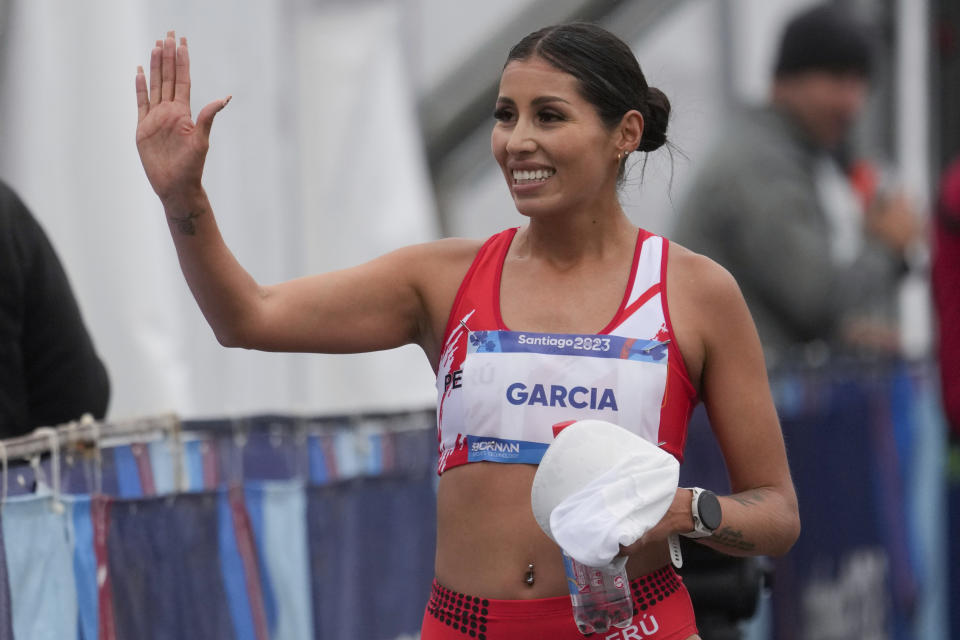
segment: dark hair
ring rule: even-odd
[[[649,86],[631,49],[619,38],[601,27],[588,23],[576,22],[546,27],[527,35],[511,49],[504,67],[512,61],[539,56],[556,68],[578,78],[581,96],[596,108],[601,120],[612,129],[627,111],[636,110],[644,117],[644,127],[642,137],[637,149],[648,153],[667,143],[666,133],[670,110],[670,102],[660,90]]]
[[[867,25],[858,21],[847,8],[831,4],[822,4],[797,14],[790,19],[783,32],[774,68],[774,76],[779,78],[812,70],[835,72],[850,72],[865,77],[870,77],[872,62],[873,35]]]

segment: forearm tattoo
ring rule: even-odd
[[[747,492],[731,495],[730,498],[735,501],[745,506],[752,506],[765,501],[764,493],[760,490],[753,490]]]
[[[181,216],[167,216],[169,221],[174,224],[176,228],[181,234],[193,236],[196,235],[196,226],[194,221],[202,216],[205,211],[202,210],[198,211],[190,211]]]
[[[755,544],[745,539],[741,531],[728,527],[723,527],[712,535],[709,539],[723,546],[746,552],[750,552],[757,548]]]

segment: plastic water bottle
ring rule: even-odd
[[[585,635],[607,632],[611,627],[624,628],[630,626],[634,611],[625,565],[617,571],[611,567],[595,568],[580,563],[563,551],[562,555],[568,587],[571,598],[574,618],[580,632]],[[555,437],[575,420],[556,423],[552,428]]]
[[[633,617],[634,609],[625,567],[617,571],[610,567],[598,568],[587,566],[575,560],[564,551],[563,559],[572,605],[574,618],[580,632],[585,635],[607,632],[611,627],[624,628],[629,626]]]

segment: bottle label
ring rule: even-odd
[[[590,593],[592,585],[591,575],[592,569],[574,560],[568,555],[564,553],[563,558],[567,579],[568,589],[571,595],[578,595]]]

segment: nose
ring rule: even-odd
[[[845,77],[838,92],[838,100],[850,118],[856,117],[863,108],[868,96],[868,85],[865,79],[859,77],[850,76]]]
[[[521,155],[525,153],[530,153],[536,150],[537,146],[533,129],[529,122],[526,119],[520,118],[510,132],[506,145],[506,151],[511,155]]]

